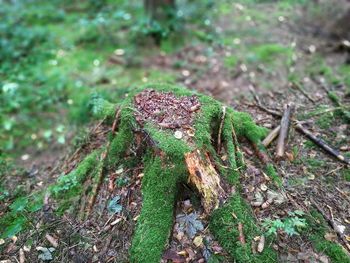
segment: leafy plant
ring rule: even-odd
[[[263,226],[267,231],[267,236],[273,235],[277,235],[278,230],[279,231],[284,231],[288,236],[298,235],[301,230],[307,226],[306,219],[300,217],[304,216],[304,212],[299,210],[295,210],[294,212],[288,212],[289,217],[282,219],[274,219],[276,220],[267,219],[263,222]]]

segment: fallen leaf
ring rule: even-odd
[[[52,247],[48,248],[46,247],[42,247],[38,246],[40,247],[36,247],[36,250],[41,252],[38,256],[38,258],[44,261],[49,261],[53,259],[52,252],[56,251],[54,250],[56,249]]]
[[[202,236],[198,236],[194,238],[193,243],[196,247],[198,247],[202,245],[203,243],[203,237]]]
[[[118,195],[116,196],[109,202],[107,207],[108,211],[114,214],[121,212],[122,208],[122,207],[119,203],[120,199],[120,196]]]
[[[337,239],[337,235],[334,233],[329,233],[329,232],[325,234],[324,237],[326,240],[331,241],[335,241]]]
[[[263,234],[260,238],[257,248],[257,250],[260,254],[264,249],[265,243],[265,238]]]
[[[197,220],[198,216],[196,213],[193,213],[189,214],[181,214],[176,217],[177,222],[178,220],[179,225],[179,229],[184,232],[188,234],[190,238],[193,238],[196,234],[198,231],[202,231],[204,228],[203,224],[198,219]]]
[[[58,242],[57,239],[52,236],[48,234],[46,234],[45,237],[50,243],[52,246],[56,248],[58,246]]]
[[[20,263],[24,263],[25,261],[25,257],[24,250],[21,248],[19,252],[19,261]]]

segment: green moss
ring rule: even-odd
[[[278,175],[273,165],[271,164],[267,164],[266,169],[266,171],[265,169],[267,175],[272,178],[273,181],[280,187],[282,187],[283,183],[281,178]]]
[[[324,238],[324,235],[329,231],[326,222],[321,214],[314,210],[313,210],[307,218],[307,223],[310,227],[309,239],[310,239],[315,249],[320,252],[325,254],[330,258],[332,263],[349,263],[350,259],[347,254],[341,246],[335,242],[329,241]]]
[[[66,210],[73,207],[73,200],[80,196],[83,189],[82,185],[86,179],[89,174],[98,167],[100,154],[103,149],[99,149],[94,151],[84,158],[84,160],[79,164],[77,168],[68,174],[60,176],[57,181],[57,183],[49,187],[49,190],[53,197],[59,202],[59,206],[58,213],[61,214]]]
[[[342,176],[345,181],[350,182],[350,169],[343,169],[342,172]]]
[[[283,46],[279,44],[265,44],[257,46],[251,48],[252,53],[248,54],[247,59],[248,61],[253,62],[261,62],[268,63],[273,62],[276,58],[276,56],[287,56],[287,58],[290,58],[292,54],[292,49],[288,47]]]
[[[173,214],[177,191],[177,185],[181,180],[185,181],[186,173],[184,162],[178,164],[170,163],[158,157],[154,159],[145,160],[145,174],[143,178],[142,191],[143,200],[141,213],[137,225],[131,248],[130,255],[131,262],[159,262],[164,249],[169,239],[173,223]]]
[[[253,254],[251,250],[251,242],[254,237],[263,234],[255,224],[255,221],[250,208],[240,196],[236,194],[228,200],[226,204],[213,212],[210,222],[209,227],[212,232],[226,251],[230,254],[232,261],[245,263],[250,262],[277,262],[277,254],[267,245],[262,253],[258,254]],[[244,228],[243,229],[246,240],[246,245],[242,245],[239,241],[238,223],[242,223]],[[233,212],[237,216],[236,220],[233,216]]]

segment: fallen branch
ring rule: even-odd
[[[279,125],[274,129],[272,130],[262,142],[262,144],[266,147],[268,147],[277,137],[280,131],[281,126]]]
[[[301,87],[299,83],[295,82],[292,82],[290,83],[292,88],[296,88],[297,89],[309,100],[313,103],[317,102]]]
[[[282,114],[280,112],[266,108],[261,102],[260,99],[256,93],[253,85],[250,85],[249,87],[250,91],[252,94],[256,103],[256,106],[262,110],[274,116],[278,117],[282,117]]]
[[[350,165],[350,160],[345,157],[338,152],[338,151],[334,149],[330,146],[326,144],[323,140],[318,138],[312,134],[312,133],[302,126],[302,122],[297,120],[294,118],[292,118],[293,122],[294,122],[294,126],[297,131],[303,134],[317,145],[326,151],[326,152],[335,157],[339,160],[347,164],[348,165]],[[268,156],[263,157],[265,156],[263,155],[267,155],[261,152],[257,146],[257,145],[252,144],[260,160],[264,162]],[[272,113],[269,109],[265,108],[266,109],[265,111],[276,117],[283,117],[281,116],[283,115],[278,112],[272,111]],[[251,86],[251,91],[256,99],[257,103],[261,103],[260,102],[259,98],[257,95],[254,90],[253,86]],[[325,86],[324,88],[327,90]],[[257,105],[259,108],[259,104]]]
[[[240,221],[238,224],[239,237],[239,241],[240,241],[242,245],[246,244],[245,237],[243,231],[243,225]]]
[[[315,136],[308,130],[301,125],[300,122],[296,121],[295,122],[295,129],[303,134],[317,145],[323,149],[328,153],[335,157],[339,160],[347,164],[348,165],[350,165],[350,160],[339,153],[339,151],[334,149],[323,141],[321,138],[318,138]]]
[[[281,158],[284,156],[285,150],[285,146],[286,140],[288,136],[290,123],[290,119],[293,113],[294,109],[294,105],[292,104],[286,104],[283,116],[281,120],[281,124],[280,125],[281,127],[277,144],[276,155],[277,158]]]
[[[242,165],[244,165],[245,162],[243,153],[240,148],[239,145],[236,133],[235,132],[232,122],[233,123],[235,122],[233,121],[232,120],[231,125],[232,135],[236,151],[241,157],[241,161],[240,159]]]
[[[319,212],[336,233],[345,246],[344,248],[349,257],[350,257],[350,253],[349,255],[350,249],[350,245],[347,241],[344,235],[343,235],[337,230],[338,228],[334,221],[322,210],[324,209],[321,209],[320,205],[316,203],[313,199],[314,198],[310,198],[310,201],[312,204]]]

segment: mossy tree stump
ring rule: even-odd
[[[260,148],[260,141],[266,134],[266,130],[256,125],[248,114],[234,111],[210,97],[194,93],[184,88],[162,84],[153,85],[149,84],[133,92],[121,103],[116,105],[100,99],[96,99],[93,104],[93,111],[96,115],[113,123],[112,130],[107,144],[88,155],[76,169],[58,182],[61,187],[68,181],[69,176],[74,175],[79,183],[83,183],[88,174],[93,174],[93,187],[88,201],[84,208],[88,215],[92,209],[97,194],[104,177],[108,170],[115,169],[123,162],[124,155],[131,149],[138,160],[143,162],[144,168],[142,182],[142,210],[135,230],[130,253],[131,262],[159,262],[170,237],[174,219],[173,217],[176,200],[181,194],[179,184],[189,184],[199,192],[205,213],[209,216],[221,205],[222,201],[227,197],[222,185],[223,180],[229,184],[239,187],[239,169],[244,166],[242,154],[239,149],[237,138],[244,137]],[[222,228],[219,221],[213,221],[217,228]],[[230,250],[232,245],[227,246],[223,248]],[[241,217],[248,217],[243,212]],[[220,229],[217,236],[220,240]],[[59,197],[58,190],[55,197]],[[222,216],[222,212],[216,215]]]

